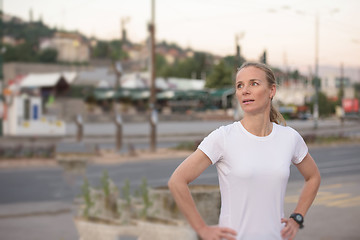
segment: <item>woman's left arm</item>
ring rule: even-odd
[[[303,175],[305,182],[304,186],[299,198],[298,203],[295,209],[294,208],[294,213],[298,213],[305,217],[307,212],[314,200],[316,196],[320,183],[321,179],[319,171],[317,166],[314,160],[308,152],[305,157],[299,164],[295,165],[302,175]],[[285,227],[281,230],[282,237],[286,238],[290,240],[294,238],[296,234],[299,229],[299,224],[293,219],[284,218],[281,222],[285,223]]]

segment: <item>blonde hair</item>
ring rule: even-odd
[[[242,64],[240,68],[238,68],[236,76],[242,68],[243,69],[249,67],[254,67],[259,69],[265,72],[267,81],[269,85],[270,86],[275,85],[276,87],[276,79],[274,74],[270,67],[265,64],[256,62],[246,62]],[[279,124],[286,126],[286,122],[283,116],[282,115],[271,103],[270,110],[270,121]]]

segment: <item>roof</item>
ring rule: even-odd
[[[169,86],[171,85],[175,85],[175,88],[179,90],[203,90],[205,85],[205,80],[199,79],[193,79],[177,78],[170,77],[167,81]]]
[[[208,96],[208,92],[204,90],[186,90],[188,91],[180,90],[167,90],[157,94],[157,99],[162,100],[169,99],[167,100],[174,99],[202,99],[207,97]]]
[[[138,73],[124,74],[121,78],[121,86],[124,88],[149,88],[149,84],[150,85],[148,81],[149,77],[149,73],[147,72],[141,72],[143,73]]]
[[[97,88],[107,88],[115,86],[116,79],[116,75],[108,68],[96,68],[89,71],[80,71],[73,85],[91,85]],[[173,78],[175,77],[166,78],[160,77],[156,77],[155,84],[157,89],[168,90],[185,90],[183,91],[192,90],[203,90],[205,86],[205,80],[199,79]],[[150,74],[148,71],[144,72],[126,73],[121,76],[121,88],[134,89],[139,89],[150,88],[151,83]]]
[[[30,74],[24,77],[20,84],[21,89],[22,88],[27,88],[46,87],[52,87],[56,85],[61,78],[64,78],[67,83],[70,84],[75,80],[76,74],[75,72],[65,72],[63,73],[56,73],[36,74]]]
[[[115,84],[116,78],[115,74],[111,72],[108,68],[102,67],[100,68],[96,68],[92,70],[80,71],[75,81],[74,80],[74,85],[86,86],[88,85],[96,87],[103,87],[108,86],[113,87]]]

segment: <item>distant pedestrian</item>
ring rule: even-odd
[[[181,163],[171,176],[168,185],[176,202],[192,227],[203,240],[269,240],[294,239],[299,229],[303,227],[303,220],[317,193],[320,183],[320,175],[317,167],[313,159],[308,152],[308,148],[299,133],[290,127],[280,125],[286,125],[284,118],[272,105],[272,100],[276,92],[276,82],[274,74],[267,65],[259,63],[244,63],[237,72],[235,85],[237,98],[244,112],[243,120],[219,128],[210,133],[200,144],[197,150]],[[204,221],[197,210],[188,187],[188,184],[197,178],[210,164],[215,164],[217,168],[221,195],[221,210],[218,226],[208,226]],[[304,178],[305,182],[297,205],[289,218],[284,217],[284,200],[291,164],[295,165]]]

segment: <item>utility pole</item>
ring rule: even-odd
[[[121,79],[123,72],[123,70],[122,65],[120,60],[121,58],[120,54],[118,61],[116,58],[112,60],[112,67],[115,74],[115,87],[114,85],[115,94],[113,98],[113,108],[114,116],[116,119],[116,115],[118,114],[118,95],[120,91],[121,87]],[[122,43],[121,45],[122,37],[122,26],[120,23],[120,29],[119,48],[119,53],[121,53],[122,49],[121,50]]]
[[[262,63],[267,64],[267,53],[266,49],[265,49],[262,55],[261,60]]]
[[[344,97],[344,68],[343,63],[341,63],[340,68],[340,90],[339,97],[339,99],[341,103]]]
[[[236,47],[235,62],[235,72],[237,72],[237,70],[240,66],[240,52],[239,37],[238,35],[235,35],[235,43]]]
[[[339,100],[342,111],[341,121],[341,125],[343,128],[344,124],[344,120],[346,119],[344,119],[345,115],[344,117],[343,101],[345,93],[344,90],[344,68],[343,63],[341,63],[340,68],[340,85]]]
[[[156,76],[155,55],[155,0],[151,0],[151,21],[149,25],[150,37],[150,54],[151,58],[150,59],[151,62],[150,67],[151,72],[150,101],[150,109],[151,113],[150,122],[151,129],[150,136],[150,150],[153,152],[157,151],[156,150],[156,128],[157,122],[156,101],[156,95],[155,82]]]
[[[283,60],[284,64],[283,62],[285,69],[285,78],[283,79],[279,78],[278,81],[279,81],[278,84],[280,87],[284,84],[283,83],[288,81],[289,75],[289,70],[287,58],[287,54],[286,49],[283,54]],[[281,81],[282,79],[282,83]]]
[[[118,61],[114,60],[113,61],[113,67],[115,74],[116,78],[115,87],[115,94],[113,100],[113,106],[114,120],[116,128],[116,135],[115,133],[116,142],[115,147],[116,151],[120,151],[122,146],[122,142],[123,134],[122,127],[123,123],[122,120],[119,106],[118,101],[118,94],[120,93],[121,87],[121,79],[123,71],[122,64],[121,66],[120,55]],[[124,21],[122,18],[121,22],[120,26],[121,26],[120,32],[119,45],[119,53],[121,52],[121,48],[122,44],[124,44],[126,40],[126,36],[124,28]]]
[[[4,1],[0,0],[0,104],[5,104],[4,101],[5,103],[3,96],[3,88],[4,84],[3,71],[3,41],[2,43],[3,37],[3,2]],[[0,116],[0,137],[4,136],[3,135],[3,116]],[[1,107],[3,107],[2,105]]]
[[[245,33],[246,32],[242,32],[240,33],[235,35],[235,51],[234,63],[233,80],[235,81],[236,76],[239,66],[240,68],[242,64],[241,57],[241,50],[239,41],[244,37]],[[238,101],[235,99],[235,95],[233,99],[234,105],[233,103],[234,114],[233,116],[234,120],[239,120],[242,118],[243,114],[243,112]],[[224,109],[225,109],[226,112],[226,106]]]
[[[319,92],[320,80],[318,76],[319,61],[318,56],[319,48],[318,44],[319,40],[319,18],[317,13],[315,21],[315,72],[313,82],[314,80],[315,88],[314,107],[313,111],[314,119],[314,129],[318,129],[319,109],[318,98]]]
[[[125,17],[121,18],[121,39],[123,44],[127,42],[127,33],[125,28],[125,24],[131,19],[128,17]]]
[[[235,73],[236,73],[238,68],[242,65],[241,56],[241,50],[239,41],[243,38],[245,33],[243,32],[240,33],[235,35],[235,40],[236,52],[234,64],[235,66]]]
[[[113,62],[113,69],[115,72],[116,79],[115,82],[115,91],[118,92],[120,90],[121,86],[122,67],[119,59],[118,63],[115,59]]]

